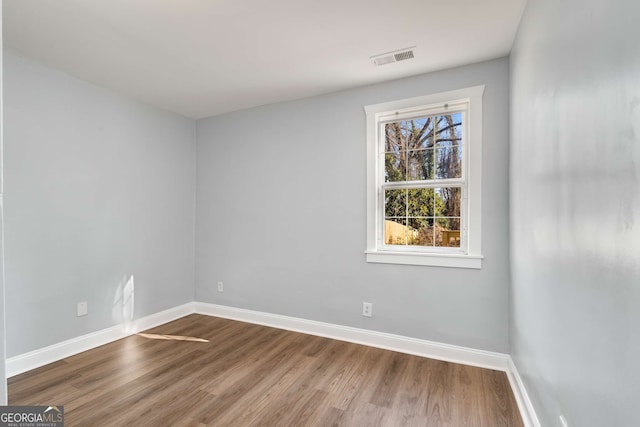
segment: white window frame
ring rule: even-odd
[[[481,239],[482,111],[482,98],[484,91],[484,85],[412,98],[365,106],[367,121],[367,247],[365,253],[367,262],[480,269],[482,266]],[[383,123],[393,116],[402,119],[446,112],[450,106],[459,111],[460,106],[466,106],[465,117],[462,174],[461,184],[463,201],[461,215],[461,249],[444,248],[404,247],[384,244],[384,199],[383,195],[384,173],[384,143],[380,129]],[[443,185],[447,185],[447,180],[441,180]]]

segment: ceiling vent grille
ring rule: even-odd
[[[415,46],[406,48],[373,56],[369,57],[376,66],[379,66],[414,58],[414,52]]]

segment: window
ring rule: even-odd
[[[453,91],[364,107],[367,117],[367,262],[373,262],[469,268],[481,268],[482,255],[480,251],[481,217],[482,96],[484,85]]]

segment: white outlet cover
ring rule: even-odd
[[[217,288],[218,292],[223,292],[224,288],[223,282],[221,281],[220,280],[217,284]]]
[[[372,303],[364,302],[363,301],[362,314],[362,315],[368,317],[372,317],[372,311],[373,305]]]
[[[81,302],[78,302],[77,305],[77,314],[76,312],[77,317],[84,316],[88,314],[88,303],[85,301]]]

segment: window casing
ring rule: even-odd
[[[481,217],[482,97],[484,85],[470,88],[379,104],[365,107],[367,118],[367,262],[373,262],[470,268],[481,268],[482,257],[480,247]]]

